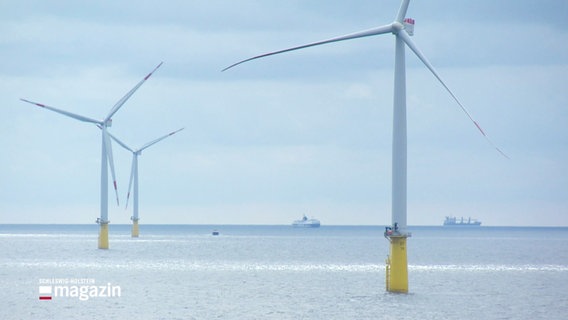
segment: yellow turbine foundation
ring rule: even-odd
[[[139,237],[139,227],[138,220],[133,220],[131,236],[134,237]]]
[[[403,235],[398,236],[394,235],[388,236],[390,243],[390,255],[386,262],[386,289],[388,292],[399,293],[408,293],[408,272],[407,259],[406,244],[407,236]]]
[[[100,223],[100,229],[98,243],[98,248],[101,249],[107,249],[109,248],[108,231],[108,222],[104,223]]]

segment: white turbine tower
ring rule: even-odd
[[[138,149],[134,150],[121,141],[112,134],[108,133],[111,138],[124,148],[129,151],[133,153],[131,172],[130,180],[128,189],[126,207],[128,206],[128,202],[130,197],[130,191],[133,184],[134,184],[133,205],[133,216],[130,218],[133,222],[131,235],[134,237],[139,237],[139,229],[138,225],[139,217],[139,199],[138,168],[138,156],[141,156],[142,151],[164,139],[184,129],[183,127],[179,129],[161,137],[152,141],[147,143]]]
[[[100,216],[96,221],[100,226],[98,245],[99,249],[109,249],[108,234],[108,204],[108,166],[110,165],[114,188],[118,205],[118,194],[112,152],[112,147],[107,129],[112,125],[112,117],[122,106],[138,89],[163,63],[160,63],[132,89],[114,105],[105,118],[101,120],[97,120],[42,104],[24,99],[20,100],[64,115],[80,121],[96,124],[101,128],[102,136],[101,167],[101,179]]]
[[[410,38],[413,34],[414,24],[414,19],[405,18],[410,0],[403,0],[394,21],[389,24],[341,36],[256,56],[238,62],[224,69],[224,71],[245,62],[272,55],[324,44],[346,40],[390,33],[395,36],[395,57],[394,80],[392,167],[392,225],[385,234],[390,243],[390,255],[387,261],[387,290],[391,292],[408,292],[407,258],[406,249],[406,238],[411,235],[407,232],[407,141],[406,118],[406,91],[405,68],[405,46],[408,46],[431,72],[448,92],[489,143],[505,157],[507,156],[494,145],[471,115],[444,82],[430,63]]]

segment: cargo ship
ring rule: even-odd
[[[470,217],[466,218],[465,220],[462,216],[459,220],[455,217],[451,216],[446,216],[445,220],[443,224],[445,226],[480,226],[482,222],[477,220]]]

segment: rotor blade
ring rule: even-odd
[[[403,19],[405,18],[406,14],[409,4],[409,0],[403,0],[400,8],[397,15],[396,21],[400,23],[403,23]]]
[[[161,137],[150,142],[146,144],[137,150],[136,152],[140,152],[145,149],[168,137],[184,129],[185,128],[181,128],[179,129]]]
[[[238,65],[252,60],[268,56],[282,53],[314,46],[335,42],[376,35],[388,33],[393,31],[392,23],[388,25],[382,26],[341,36],[332,38],[325,40],[303,45],[281,50],[268,53],[256,56],[240,61],[229,66],[221,71],[225,71]]]
[[[491,145],[500,153],[505,157],[510,158],[502,151],[492,142],[478,123],[473,118],[466,108],[444,82],[442,79],[428,60],[418,48],[405,30],[400,30],[397,34],[408,46],[424,64],[432,73],[457,103],[463,111],[489,143]]]
[[[124,143],[109,132],[107,130],[107,133],[110,137],[111,138],[120,145],[124,148],[131,152],[136,152],[133,150]],[[101,128],[100,125],[99,128]]]
[[[56,112],[75,119],[81,121],[99,124],[101,124],[104,122],[97,120],[93,119],[76,114],[66,111],[62,110],[52,107],[39,103],[33,102],[22,98],[19,100],[50,110]]]
[[[139,88],[163,63],[164,62],[159,62],[161,63],[157,66],[146,76],[132,89],[114,105],[105,119],[105,121],[109,120],[120,108]]]
[[[128,207],[129,200],[130,194],[131,189],[135,172],[135,163],[137,155],[137,154],[133,152],[133,157],[132,162],[130,179],[128,189],[125,209],[129,208]]]
[[[115,192],[117,201],[117,205],[119,205],[119,200],[117,186],[116,178],[115,173],[114,162],[113,158],[112,147],[108,132],[107,132],[106,128],[103,127],[103,133],[105,142],[105,146],[109,165],[111,170],[111,173],[113,181],[113,185]]]

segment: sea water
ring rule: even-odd
[[[0,225],[0,319],[532,319],[568,319],[568,228],[426,227],[411,227],[412,237],[408,239],[409,294],[393,294],[385,292],[385,259],[389,251],[388,241],[383,236],[384,227],[323,226],[315,229],[296,229],[289,226],[240,226],[140,225],[140,238],[131,238],[129,225],[110,225],[110,250],[97,250],[98,225]],[[114,294],[101,295],[93,287],[119,288]],[[39,293],[40,287],[57,287],[61,292]],[[81,297],[77,288],[85,286],[95,290]],[[49,296],[52,300],[40,300],[40,296]],[[61,287],[76,291],[63,293]],[[215,228],[221,235],[211,235]]]

